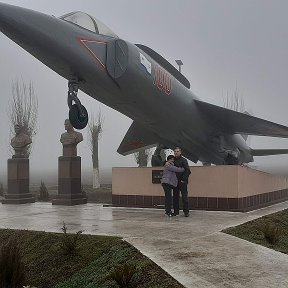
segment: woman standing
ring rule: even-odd
[[[180,167],[175,167],[174,164],[174,156],[170,154],[167,158],[167,160],[164,165],[164,168],[162,180],[162,186],[165,193],[165,214],[170,217],[174,216],[173,215],[171,210],[172,202],[172,191],[174,187],[177,187],[178,181],[176,176],[176,172],[184,172],[184,168]]]

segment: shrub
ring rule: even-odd
[[[81,193],[84,198],[87,198],[87,194],[85,190],[84,191],[84,186],[82,183],[81,188]]]
[[[10,238],[7,243],[2,246],[0,253],[0,287],[5,288],[14,288],[23,287],[25,280],[25,273],[24,266],[22,262],[22,259],[16,240],[12,238]]]
[[[37,198],[41,201],[49,201],[49,194],[48,190],[43,181],[41,181],[41,184],[39,190],[39,198]]]
[[[107,278],[109,280],[113,280],[122,288],[128,288],[132,278],[136,272],[136,270],[135,266],[133,266],[126,263],[122,265],[114,268],[113,270]]]
[[[60,247],[64,255],[71,256],[69,257],[74,256],[78,254],[79,247],[79,238],[83,231],[79,231],[75,234],[68,234],[67,232],[67,228],[65,222],[63,222],[63,226],[61,229],[63,232],[64,233],[61,240]]]
[[[281,233],[281,229],[277,226],[274,224],[268,223],[266,223],[258,228],[262,232],[265,239],[268,243],[274,245],[278,243],[280,239]]]

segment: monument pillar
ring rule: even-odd
[[[8,190],[6,194],[4,194],[4,199],[2,200],[2,204],[18,204],[35,203],[35,198],[29,191],[29,159],[27,156],[27,148],[32,142],[29,136],[22,132],[23,128],[21,125],[15,125],[15,137],[11,141],[11,145],[16,153],[12,157],[12,159],[8,159],[7,167],[8,169]]]
[[[58,157],[58,195],[52,201],[52,205],[73,205],[86,204],[88,199],[84,197],[81,190],[81,157],[77,156],[77,144],[82,141],[83,141],[83,137],[81,133],[74,131],[73,127],[67,118],[65,121],[65,128],[67,132],[62,134],[60,141],[63,146],[63,156]]]

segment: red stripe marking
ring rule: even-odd
[[[77,37],[77,40],[89,51],[92,56],[96,61],[97,62],[100,64],[101,68],[106,69],[106,67],[97,56],[85,43],[85,42],[92,43],[96,43],[108,45],[107,44],[105,41],[94,40],[92,39],[87,39],[79,37]]]

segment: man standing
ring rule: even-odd
[[[174,211],[173,215],[175,216],[179,215],[179,198],[180,190],[181,192],[183,207],[184,216],[189,218],[189,214],[188,193],[187,188],[188,182],[188,178],[191,173],[190,169],[188,165],[188,161],[181,155],[182,151],[178,146],[174,150],[174,165],[177,167],[182,167],[185,169],[184,172],[176,173],[176,174],[178,181],[178,185],[173,190],[173,203]]]

